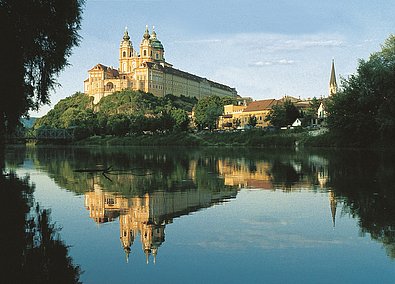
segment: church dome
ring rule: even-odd
[[[156,49],[161,49],[163,50],[164,48],[161,42],[157,39],[153,39],[151,42],[151,46]]]
[[[161,42],[161,41],[158,40],[157,37],[154,26],[153,29],[151,36],[151,46],[156,49],[161,49],[163,50],[164,48]]]

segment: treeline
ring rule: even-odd
[[[105,97],[95,106],[91,97],[81,93],[77,93],[67,98],[62,100],[46,115],[36,121],[33,129],[46,128],[75,128],[77,137],[82,138],[94,135],[104,135],[108,134],[113,135],[122,136],[133,133],[138,134],[146,132],[156,132],[183,131],[187,130],[190,122],[188,114],[197,102],[195,98],[182,96],[178,97],[171,95],[167,95],[163,97],[157,97],[151,94],[138,91],[124,90]]]
[[[340,91],[329,99],[327,103],[327,109],[329,114],[327,122],[330,132],[327,139],[332,139],[333,144],[339,145],[356,146],[365,146],[378,145],[393,146],[393,142],[395,138],[395,36],[391,35],[382,46],[381,51],[373,53],[367,61],[360,59],[357,72],[346,79],[342,81],[342,87]]]

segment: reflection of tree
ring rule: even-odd
[[[294,183],[298,182],[300,180],[300,176],[293,167],[289,164],[283,163],[277,160],[273,161],[272,166],[270,172],[274,183],[284,185],[286,189],[290,189]]]
[[[5,216],[2,219],[2,231],[0,243],[0,256],[3,267],[2,279],[13,279],[13,283],[78,283],[79,277],[81,272],[78,266],[73,265],[72,260],[68,255],[68,248],[60,238],[58,231],[50,221],[50,212],[47,210],[43,210],[37,205],[35,210],[31,210],[34,203],[32,195],[34,188],[29,182],[28,178],[19,179],[15,174],[11,173],[6,175],[0,174],[0,187],[2,190],[2,198],[7,201],[3,203]]]
[[[345,207],[344,211],[350,213],[353,217],[358,218],[362,234],[369,233],[372,238],[382,243],[386,249],[388,254],[391,258],[395,258],[395,193],[392,189],[395,182],[394,154],[386,152],[382,154],[374,152],[363,151],[363,153],[359,152],[351,152],[338,154],[331,159],[329,165],[330,185],[334,188],[336,195],[344,200]]]

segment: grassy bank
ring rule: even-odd
[[[296,141],[300,140],[306,135],[305,133],[283,132],[282,133],[278,132],[274,133],[266,132],[256,129],[258,130],[253,130],[233,132],[210,132],[188,133],[184,132],[164,134],[140,135],[134,135],[122,137],[110,136],[106,136],[102,137],[98,136],[91,137],[77,142],[74,144],[81,145],[93,145],[110,146],[114,145],[143,146],[226,146],[269,147],[294,147]]]

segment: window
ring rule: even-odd
[[[123,52],[122,56],[125,57],[126,57],[126,51],[123,51]]]
[[[145,57],[146,55],[147,57],[147,51],[145,50],[143,52]]]
[[[156,59],[159,59],[159,56],[157,52],[156,55]]]

